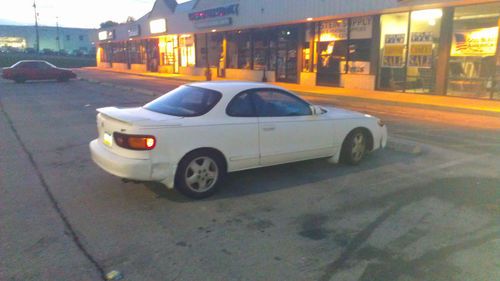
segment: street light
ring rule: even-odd
[[[39,43],[39,38],[38,21],[38,14],[36,8],[36,2],[34,1],[33,5],[35,16],[35,23],[36,41],[36,52],[38,55],[40,50]]]
[[[56,28],[57,38],[56,36],[57,42],[57,44],[59,55],[61,51],[60,43],[60,40],[59,25],[58,21],[59,17],[56,17]]]

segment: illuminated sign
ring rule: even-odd
[[[230,15],[238,15],[239,11],[239,4],[233,4],[231,5],[226,6],[195,12],[191,13],[188,15],[190,20],[193,21],[203,20],[207,19],[212,18],[222,17]]]
[[[327,21],[321,22],[320,27],[321,32],[320,35],[320,41],[323,42],[327,42],[347,39],[348,21],[349,20],[335,20],[331,21]]]
[[[491,28],[487,28],[455,32],[453,38],[451,56],[493,56],[496,54],[498,38],[498,27],[493,27]]]
[[[128,32],[128,36],[131,37],[135,37],[140,35],[140,25],[133,25],[129,27]]]
[[[110,40],[114,39],[115,34],[114,30],[109,30],[105,31],[100,31],[98,34],[98,39],[101,41],[106,40]]]
[[[231,25],[232,23],[232,18],[229,17],[227,18],[213,19],[197,22],[194,23],[195,27],[198,28],[206,28],[224,26]]]
[[[168,30],[167,29],[166,19],[162,18],[163,19],[158,19],[150,21],[150,31],[152,34],[159,33],[164,33]]]

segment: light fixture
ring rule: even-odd
[[[166,19],[162,18],[163,19],[158,19],[150,21],[150,32],[154,34],[155,33],[163,33],[167,31]]]
[[[212,29],[211,32],[216,32],[217,30],[216,29]]]
[[[312,21],[313,19],[314,18],[310,17],[305,20],[309,21]]]

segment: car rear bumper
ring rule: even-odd
[[[118,177],[142,181],[149,181],[153,180],[151,176],[152,174],[152,167],[150,159],[131,159],[120,156],[108,150],[96,139],[89,143],[92,160],[100,167],[107,172]]]

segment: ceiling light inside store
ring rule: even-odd
[[[419,21],[428,21],[429,26],[435,26],[437,22],[437,18],[438,19],[442,18],[443,13],[441,9],[433,9],[429,10],[425,10],[417,11],[412,12],[411,16],[412,20]]]
[[[216,29],[212,29],[211,32],[216,32],[217,30]]]
[[[309,21],[312,21],[314,19],[310,17],[305,20]]]
[[[433,20],[439,19],[442,17],[443,13],[441,9],[432,9],[430,10],[426,10],[416,11],[412,12],[411,16],[412,20],[428,20],[435,19]]]

